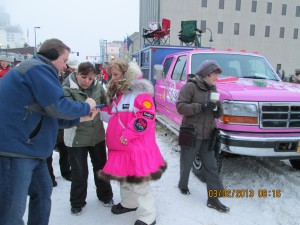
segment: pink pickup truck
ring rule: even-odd
[[[154,71],[148,71],[149,78],[155,78],[155,101],[157,109],[157,120],[177,134],[181,123],[182,117],[177,113],[175,104],[178,97],[179,91],[186,82],[189,74],[194,74],[201,63],[205,60],[215,60],[221,67],[223,72],[217,85],[217,89],[220,94],[220,100],[222,104],[224,115],[216,123],[220,131],[219,140],[219,148],[220,152],[224,152],[241,155],[264,157],[276,157],[284,159],[289,159],[294,168],[300,169],[300,85],[290,83],[282,82],[280,78],[269,63],[263,56],[256,53],[227,51],[220,51],[209,49],[198,49],[194,50],[188,49],[172,54],[165,54],[171,47],[159,47],[149,47],[143,51],[148,53],[148,68],[141,59],[142,70],[149,69]],[[164,56],[160,63],[151,64],[151,60],[155,61],[158,56],[161,58],[163,54]],[[197,158],[194,164],[197,167]]]

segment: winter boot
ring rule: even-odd
[[[220,212],[226,213],[230,211],[230,208],[224,205],[220,202],[218,198],[208,198],[207,205],[210,209],[211,208],[215,209]]]
[[[113,214],[121,214],[133,211],[135,211],[138,209],[136,208],[127,208],[122,206],[121,203],[116,204],[118,205],[113,205],[111,211]]]
[[[190,195],[191,194],[189,190],[190,189],[181,189],[180,187],[180,190],[181,194],[186,195]]]
[[[147,225],[149,224],[147,224],[144,222],[140,220],[137,220],[134,225]],[[153,220],[155,221],[150,224],[149,225],[155,225],[156,224],[156,220]]]

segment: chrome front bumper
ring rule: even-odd
[[[236,132],[220,130],[220,134],[219,138],[220,142],[220,147],[222,151],[234,154],[253,156],[262,157],[268,157],[291,158],[300,158],[300,133],[248,133]]]

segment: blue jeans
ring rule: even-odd
[[[23,217],[26,209],[27,194],[30,196],[28,215],[28,225],[48,225],[50,214],[51,206],[52,183],[46,163],[46,160],[32,159],[12,157],[0,156],[0,225],[24,225]]]

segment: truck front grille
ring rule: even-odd
[[[300,128],[300,103],[264,103],[260,104],[260,106],[261,111],[260,116],[260,127],[263,128],[271,128],[269,129],[276,128]]]

